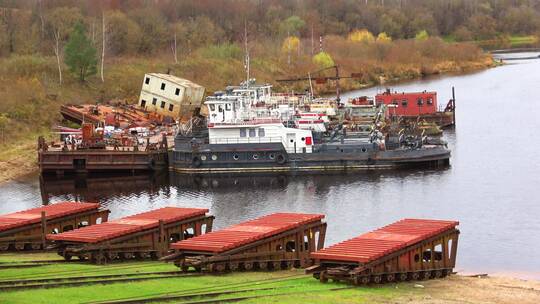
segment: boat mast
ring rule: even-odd
[[[250,61],[248,45],[247,25],[247,20],[245,20],[244,34],[245,52],[245,59],[246,79],[246,88],[249,87],[250,77]]]

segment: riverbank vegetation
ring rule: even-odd
[[[20,156],[18,147],[33,146],[37,134],[45,133],[61,120],[57,108],[64,103],[93,103],[114,100],[133,102],[137,99],[144,73],[151,72],[169,73],[192,80],[206,87],[208,92],[219,90],[225,85],[238,83],[245,78],[245,52],[249,51],[251,76],[262,82],[272,82],[280,78],[331,75],[333,70],[317,73],[313,72],[337,64],[340,68],[340,76],[355,76],[341,81],[341,88],[352,89],[393,81],[416,78],[439,73],[462,72],[486,68],[493,64],[491,58],[483,52],[476,40],[498,41],[505,37],[535,37],[540,30],[539,7],[527,1],[446,1],[440,0],[418,1],[387,0],[383,1],[318,1],[312,0],[292,1],[230,1],[224,0],[202,1],[64,1],[20,0],[16,1],[0,1],[0,81],[5,84],[0,89],[0,165],[13,160],[12,155]],[[277,90],[303,91],[310,86],[305,83],[277,83]],[[317,93],[331,92],[334,82],[314,86]]]

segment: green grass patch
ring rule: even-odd
[[[235,297],[257,296],[257,298],[247,299],[241,303],[385,303],[399,297],[415,292],[409,284],[395,284],[372,287],[352,288],[348,285],[339,283],[322,284],[308,275],[304,275],[303,270],[289,270],[291,271],[233,273],[220,275],[209,275],[193,277],[166,278],[154,280],[108,284],[100,284],[77,287],[67,287],[43,289],[32,289],[16,291],[4,291],[0,293],[0,303],[89,303],[100,301],[122,299],[132,299],[166,295],[189,296],[178,302],[187,301],[206,300],[210,298],[195,295],[199,293],[231,291],[241,291],[236,293],[217,296],[211,299],[225,299]],[[141,273],[161,271],[175,271],[179,269],[173,265],[156,261],[120,263],[99,266],[90,264],[68,263],[54,264],[38,267],[18,269],[1,269],[0,274],[0,281],[14,280],[36,279],[115,274]],[[0,255],[0,263],[12,263],[37,260],[49,260],[55,258],[53,254],[48,253]]]
[[[538,42],[538,37],[533,35],[529,35],[527,36],[510,36],[509,38],[510,42],[513,47],[525,45],[530,45],[534,44]]]

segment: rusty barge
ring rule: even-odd
[[[148,136],[146,141],[142,141],[134,135],[130,135],[106,138],[103,131],[97,131],[93,124],[83,124],[80,139],[73,138],[62,142],[47,143],[43,137],[38,138],[38,162],[41,173],[54,173],[58,175],[69,173],[114,172],[152,171],[167,168],[168,160],[168,139],[166,135],[155,136],[151,140]]]

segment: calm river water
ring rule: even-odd
[[[538,142],[540,126],[540,60],[520,60],[506,65],[470,75],[440,78],[393,85],[392,89],[400,91],[436,90],[439,94],[439,104],[443,103],[450,98],[451,86],[456,86],[457,108],[457,125],[455,129],[446,131],[445,136],[452,150],[451,167],[445,170],[389,172],[352,175],[229,177],[223,178],[190,178],[166,173],[154,176],[118,177],[93,177],[84,179],[46,180],[33,176],[0,185],[0,213],[13,212],[46,203],[67,200],[98,200],[112,210],[112,219],[166,205],[208,207],[216,217],[216,228],[276,211],[316,212],[326,214],[329,225],[327,244],[332,244],[405,217],[452,219],[459,220],[461,233],[459,245],[457,270],[469,273],[485,273],[540,279],[540,146]],[[383,87],[346,93],[344,97],[358,95],[372,95]]]

